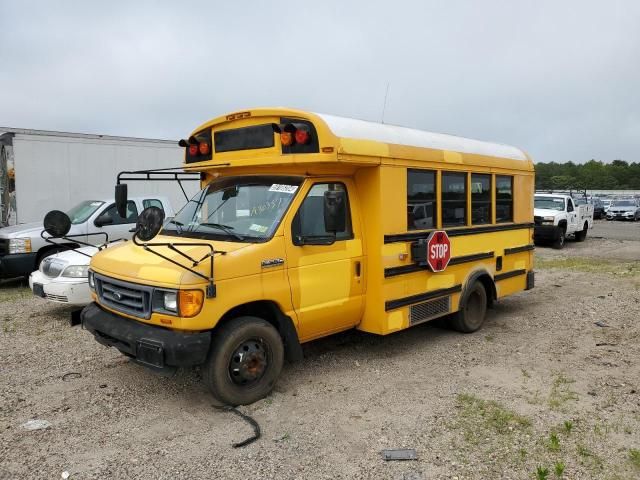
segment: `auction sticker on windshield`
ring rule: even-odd
[[[298,186],[294,185],[277,184],[273,184],[269,189],[269,191],[276,192],[292,194],[296,192]]]

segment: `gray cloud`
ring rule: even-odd
[[[242,2],[37,2],[0,0],[0,125],[132,136],[179,138],[210,117],[252,106],[280,105],[380,121],[386,84],[390,83],[385,122],[512,144],[527,150],[537,161],[585,161],[589,159],[640,161],[640,28],[640,3],[635,1],[390,1],[318,2],[288,3],[248,1]]]

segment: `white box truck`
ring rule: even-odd
[[[96,135],[0,127],[0,227],[10,227],[15,230],[15,225],[24,224],[25,228],[42,225],[43,216],[52,209],[67,211],[83,201],[112,197],[114,184],[119,172],[179,167],[183,163],[184,149],[178,146],[177,141]],[[185,194],[190,197],[196,194],[199,182],[183,182],[184,194],[177,182],[131,182],[130,195],[161,195],[168,198],[174,210],[178,210],[186,203]],[[3,257],[9,253],[8,246],[0,242],[0,278],[9,276]]]

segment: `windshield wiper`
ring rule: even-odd
[[[176,220],[172,219],[167,222],[167,223],[176,225],[178,227],[177,232],[177,233],[182,234],[182,228],[184,225],[184,224]]]
[[[206,222],[204,223],[200,223],[199,226],[203,226],[215,228],[222,230],[229,235],[235,236],[238,240],[243,241],[245,237],[235,232],[233,232],[234,227],[217,223],[210,223]]]

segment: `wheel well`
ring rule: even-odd
[[[40,248],[36,260],[36,267],[39,266],[40,261],[46,256],[53,252],[65,251],[63,250],[79,248],[79,244],[61,244],[59,245],[50,245]]]
[[[287,360],[294,362],[302,359],[302,351],[294,324],[290,317],[286,316],[275,302],[266,300],[260,300],[236,306],[225,313],[221,318],[214,330],[235,318],[242,316],[253,316],[261,318],[274,326],[279,333],[283,341]]]
[[[471,275],[466,282],[465,287],[462,293],[461,301],[466,297],[471,286],[475,281],[479,281],[483,286],[487,295],[488,308],[489,307],[493,306],[494,301],[497,300],[497,292],[494,281],[491,276],[486,270],[481,270],[483,271],[476,272]]]
[[[565,220],[561,220],[558,226],[566,231],[567,225],[567,221]]]

